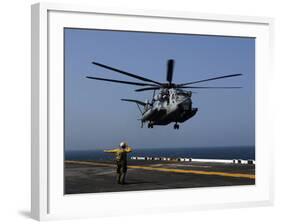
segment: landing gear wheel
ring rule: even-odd
[[[179,129],[179,125],[177,123],[175,124],[174,125],[174,129]]]
[[[148,128],[153,128],[153,124],[152,123],[148,123]]]

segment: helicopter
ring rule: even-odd
[[[237,89],[243,87],[223,87],[189,86],[193,84],[206,82],[214,80],[229,78],[244,75],[242,74],[234,74],[214,77],[200,80],[177,84],[173,82],[173,73],[175,61],[170,58],[167,62],[166,82],[162,83],[148,78],[125,71],[103,64],[93,61],[92,64],[127,76],[136,79],[143,81],[141,82],[135,82],[120,80],[100,78],[101,77],[86,76],[86,78],[102,81],[118,83],[137,86],[142,86],[134,91],[138,92],[154,90],[153,91],[152,99],[143,101],[132,99],[120,99],[123,101],[131,102],[136,104],[141,114],[141,119],[137,119],[141,121],[141,128],[146,122],[148,128],[152,128],[156,125],[167,125],[174,122],[174,129],[179,129],[179,123],[183,123],[193,117],[199,109],[192,106],[192,91],[184,89]]]

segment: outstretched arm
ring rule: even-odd
[[[104,152],[111,153],[115,153],[119,151],[121,149],[112,149],[110,150],[104,150]]]
[[[109,150],[104,150],[104,152],[111,153],[116,153],[122,151],[124,151],[128,153],[132,152],[132,148],[130,147],[125,148],[127,149],[118,149],[120,148]]]

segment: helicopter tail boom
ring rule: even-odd
[[[133,102],[140,105],[145,106],[146,104],[146,103],[138,100],[130,99],[121,99],[121,101]]]
[[[138,100],[130,99],[121,99],[121,101],[124,101],[136,103],[137,106],[139,110],[141,115],[143,115],[143,113],[144,113],[140,107],[140,105],[144,107],[147,105],[146,103]]]

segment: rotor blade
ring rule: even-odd
[[[188,88],[201,89],[239,89],[243,87],[204,87],[190,86],[182,86],[184,87],[179,87],[180,89],[184,88]]]
[[[230,74],[232,75],[220,76],[216,77],[202,80],[190,82],[181,84],[179,84],[179,86],[183,86],[197,83],[205,82],[214,80],[227,78],[239,76],[241,76],[244,74]]]
[[[143,106],[147,105],[146,104],[146,103],[138,100],[130,99],[121,99],[121,101],[133,102]]]
[[[143,86],[154,86],[156,85],[145,83],[133,82],[125,81],[110,79],[99,78],[97,77],[86,76],[86,78],[98,80],[103,81],[105,81],[119,83],[132,85]]]
[[[138,89],[134,90],[137,92],[145,91],[150,90],[157,90],[163,88],[161,86],[157,87],[157,86],[153,87],[150,87]]]
[[[150,82],[160,85],[161,85],[161,83],[150,79],[139,76],[128,72],[117,69],[103,64],[96,62],[93,61],[92,63],[96,65],[104,68],[107,69],[117,72],[121,73],[122,74],[126,75],[130,77],[138,79],[143,81]]]
[[[168,59],[167,66],[167,73],[166,80],[170,83],[172,83],[173,75],[174,61],[175,60],[170,59],[169,61]]]

